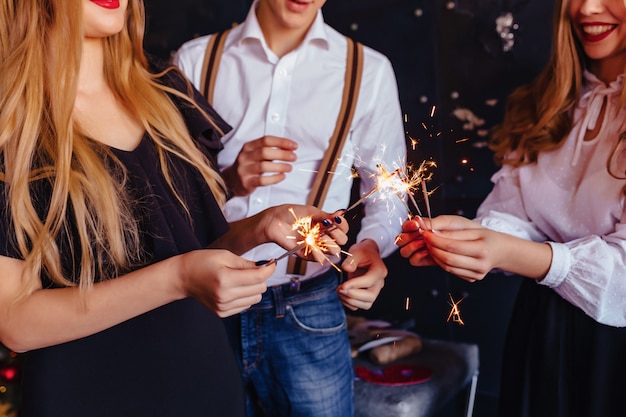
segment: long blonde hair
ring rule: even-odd
[[[570,114],[580,94],[583,80],[583,74],[586,63],[586,56],[576,36],[568,10],[568,0],[558,0],[555,5],[551,53],[548,64],[533,82],[518,88],[510,95],[507,101],[505,115],[501,124],[495,128],[489,146],[495,153],[494,157],[497,164],[510,164],[517,166],[535,162],[539,152],[554,149],[560,146],[567,137],[572,125]],[[626,98],[626,89],[621,96]]]
[[[83,36],[81,0],[0,0],[0,154],[3,164],[0,179],[5,185],[5,196],[15,233],[15,244],[26,263],[24,289],[25,296],[36,287],[42,273],[59,285],[89,288],[97,277],[106,279],[128,270],[141,256],[138,227],[124,185],[124,175],[112,174],[110,150],[87,137],[73,117]],[[176,96],[199,109],[188,96],[158,82],[161,74],[150,74],[142,45],[145,26],[143,0],[129,0],[126,26],[120,33],[103,40],[105,53],[105,76],[113,92],[142,124],[155,143],[166,180],[175,193],[167,161],[173,154],[199,169],[219,203],[224,203],[224,186],[220,177],[194,143],[178,110],[168,94]],[[69,242],[76,275],[70,276],[63,269],[58,238],[75,229],[78,241]],[[50,205],[44,214],[39,212],[33,189],[34,182],[50,184],[51,190]]]

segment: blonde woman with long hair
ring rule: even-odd
[[[260,266],[237,255],[269,240],[289,249],[294,246],[291,207],[281,206],[229,225],[219,209],[225,198],[223,183],[213,166],[221,134],[229,128],[175,69],[150,65],[143,54],[144,11],[142,0],[0,0],[0,341],[14,351],[27,352],[23,369],[23,417],[243,416],[244,407],[239,372],[220,318],[232,315],[259,301],[275,265]],[[336,217],[309,207],[295,206],[296,213],[321,219]],[[347,239],[345,221],[327,233],[342,245]]]
[[[494,188],[479,208],[475,222],[456,216],[440,216],[429,225],[416,221],[407,222],[399,238],[400,252],[414,265],[439,265],[445,270],[470,282],[483,279],[493,269],[524,276],[511,320],[503,359],[500,407],[500,416],[607,417],[624,416],[623,378],[626,373],[626,226],[625,199],[626,173],[626,120],[624,73],[626,69],[626,5],[623,0],[560,0],[556,2],[552,54],[549,63],[535,81],[514,91],[508,101],[504,120],[494,133],[491,145],[502,168],[493,176]]]

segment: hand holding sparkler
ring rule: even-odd
[[[429,230],[420,216],[402,223],[402,232],[396,239],[396,245],[400,247],[400,255],[408,259],[410,264],[414,266],[432,266],[436,264],[433,258],[431,257],[422,234],[423,230]]]
[[[263,265],[272,264],[290,255],[300,252],[303,258],[313,259],[321,263],[328,261],[333,264],[328,256],[338,255],[341,251],[340,245],[347,243],[347,235],[348,225],[339,212],[329,215],[309,206],[293,206],[288,209],[292,219],[287,233],[274,241],[284,247],[293,247],[275,259],[258,261],[256,265]],[[299,216],[296,210],[303,212],[312,209],[317,210],[316,219],[311,215]],[[279,225],[284,226],[283,221]],[[295,240],[296,246],[292,246]]]

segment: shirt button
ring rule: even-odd
[[[274,122],[278,122],[280,119],[280,115],[277,113],[275,113],[271,115],[271,120]]]
[[[278,73],[279,76],[284,77],[288,74],[287,73],[286,69],[282,68],[281,68]]]

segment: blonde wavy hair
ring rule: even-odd
[[[118,161],[112,170],[110,149],[90,139],[75,121],[73,115],[83,36],[82,19],[82,0],[0,0],[0,141],[0,154],[3,164],[0,179],[5,184],[5,197],[15,233],[15,244],[25,262],[24,295],[32,293],[43,273],[58,285],[89,288],[97,277],[111,278],[128,269],[141,258],[138,226],[133,216],[132,203],[125,192],[124,173]],[[145,12],[142,0],[129,0],[126,25],[120,33],[103,40],[105,53],[105,76],[113,92],[142,124],[155,143],[167,182],[175,193],[167,160],[173,156],[182,158],[200,171],[219,203],[224,203],[224,184],[207,159],[194,144],[180,113],[168,94],[174,95],[200,110],[190,97],[157,81],[165,73],[151,75],[142,45],[145,26]],[[69,241],[76,276],[70,276],[63,270],[58,238],[75,228],[78,241]],[[44,214],[38,213],[33,188],[34,182],[51,184],[50,206]]]
[[[536,162],[539,152],[552,150],[558,147],[565,141],[572,126],[570,114],[580,95],[586,61],[586,56],[576,36],[568,10],[569,0],[558,0],[555,5],[551,53],[548,64],[532,83],[517,88],[508,98],[503,121],[494,129],[490,143],[496,163],[517,166]],[[622,93],[622,99],[626,98],[626,89]]]

